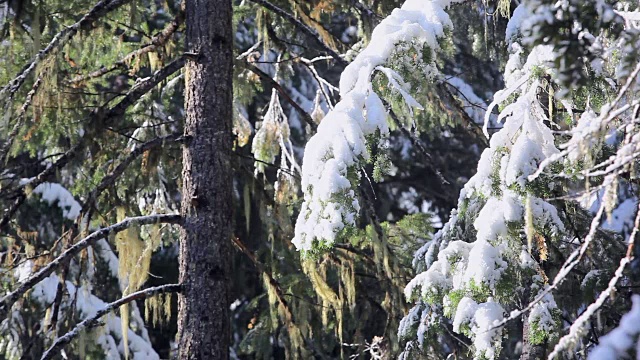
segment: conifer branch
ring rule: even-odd
[[[120,102],[107,111],[104,110],[106,104],[91,113],[90,117],[101,119],[104,123],[124,115],[128,107],[132,105],[153,88],[162,81],[183,67],[185,62],[184,58],[178,58],[163,68],[157,71],[150,77],[140,82],[129,91]],[[5,212],[0,222],[0,232],[8,224],[17,210],[23,203],[26,198],[24,191],[27,186],[36,187],[46,181],[51,176],[66,165],[71,160],[75,158],[82,148],[83,149],[89,139],[85,136],[50,166],[39,174],[33,179],[14,190],[14,201]]]
[[[99,319],[110,312],[125,304],[127,304],[136,300],[147,298],[158,294],[180,292],[181,288],[181,284],[169,284],[153,287],[138,291],[108,304],[103,308],[97,311],[95,315],[84,320],[77,324],[73,329],[62,336],[57,338],[53,344],[45,351],[40,360],[45,360],[50,359],[57,355],[60,350],[66,345],[79,335],[81,331],[95,326],[99,324]]]
[[[82,210],[86,211],[93,203],[96,200],[100,193],[113,184],[132,162],[146,151],[155,147],[169,142],[173,142],[177,141],[181,138],[181,134],[173,134],[156,138],[139,145],[133,150],[113,169],[109,175],[105,176],[102,180],[90,194],[82,206]]]
[[[20,284],[18,288],[12,291],[0,299],[0,318],[5,317],[15,302],[33,287],[53,273],[58,267],[67,262],[81,251],[94,244],[99,240],[122,231],[132,226],[136,226],[162,223],[175,224],[180,224],[182,220],[181,215],[167,214],[162,214],[158,215],[151,215],[127,218],[122,221],[104,228],[99,229],[70,247],[56,258],[43,267]]]
[[[409,139],[413,146],[417,148],[425,157],[427,167],[438,177],[442,184],[447,185],[451,183],[449,182],[435,165],[433,158],[426,148],[421,140],[404,127],[397,115],[393,110],[390,104],[384,99],[380,98],[383,104],[387,110],[395,126],[399,129],[401,133]]]
[[[77,22],[70,26],[66,27],[53,37],[49,44],[44,49],[39,51],[31,61],[23,69],[16,77],[0,90],[0,97],[7,95],[10,99],[17,92],[26,80],[35,70],[38,64],[55,52],[55,50],[64,45],[81,30],[87,30],[95,27],[95,21],[110,12],[129,2],[131,0],[101,0],[87,13]]]
[[[186,62],[184,56],[176,59],[161,69],[157,71],[150,77],[146,78],[130,89],[122,100],[104,115],[107,118],[116,118],[123,115],[128,107],[132,105],[144,95],[165,79],[182,68]]]
[[[119,68],[128,69],[127,63],[143,55],[153,51],[164,45],[184,22],[185,16],[183,11],[181,9],[176,15],[172,22],[163,29],[162,31],[152,38],[150,42],[141,48],[130,53],[118,61],[107,67],[104,66],[97,70],[85,75],[80,75],[75,77],[69,81],[69,84],[75,84],[102,76],[112,72]]]
[[[300,114],[305,122],[315,131],[317,127],[310,114],[305,111],[297,102],[293,100],[286,90],[276,81],[274,79],[259,68],[247,62],[242,62],[238,64],[244,67],[257,75],[268,83],[277,90],[280,95]]]
[[[42,79],[40,76],[34,83],[30,92],[27,94],[26,99],[21,108],[17,116],[16,122],[14,126],[8,136],[6,141],[0,150],[0,164],[6,164],[6,159],[9,151],[18,132],[22,126],[26,113],[33,100],[34,97],[39,88],[42,83]]]
[[[265,8],[277,14],[285,19],[295,26],[305,34],[314,40],[319,46],[336,60],[339,65],[346,66],[347,62],[333,49],[326,44],[315,34],[313,30],[290,14],[284,10],[269,2],[265,0],[250,0],[250,1],[260,5]]]

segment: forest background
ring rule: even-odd
[[[229,285],[230,357],[242,359],[299,358],[476,358],[538,358],[566,353],[582,359],[595,350],[633,356],[639,331],[620,323],[638,289],[638,185],[637,174],[639,149],[637,88],[638,4],[631,1],[410,1],[391,0],[234,0],[231,21],[233,101],[227,134],[229,163],[218,168],[229,175],[230,262]],[[185,64],[198,63],[200,54],[185,50],[188,24],[186,5],[176,0],[0,0],[0,99],[5,113],[0,121],[0,281],[3,291],[0,328],[0,356],[11,359],[65,356],[69,358],[170,358],[178,353],[180,269],[181,190],[184,184],[183,149],[192,145],[186,126],[185,94],[189,85]],[[362,118],[351,134],[352,104],[362,88],[367,100],[355,108]],[[384,20],[398,28],[398,38],[391,30],[372,32]],[[331,140],[344,134],[350,147],[347,151]],[[619,333],[608,350],[605,335],[615,328]],[[335,169],[327,165],[333,157],[345,161]],[[205,199],[193,196],[189,200],[196,209]]]

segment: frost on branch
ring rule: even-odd
[[[588,360],[611,360],[627,358],[629,354],[635,350],[636,352],[640,351],[640,295],[634,295],[632,299],[633,303],[632,309],[626,314],[621,319],[618,327],[599,339],[599,343],[589,354]]]
[[[367,146],[379,134],[388,134],[387,115],[383,102],[374,90],[373,78],[376,71],[384,75],[392,92],[399,93],[409,108],[422,108],[410,94],[410,87],[393,68],[400,64],[404,66],[408,64],[426,77],[434,76],[437,72],[433,60],[433,51],[439,48],[437,40],[444,35],[445,28],[451,27],[451,22],[443,8],[455,1],[449,0],[407,0],[400,9],[396,9],[373,30],[370,43],[343,72],[340,82],[341,101],[324,118],[318,128],[318,133],[311,138],[306,146],[302,169],[302,185],[304,200],[296,225],[293,242],[299,250],[308,251],[331,246],[340,232],[347,226],[355,225],[355,221],[360,208],[356,193],[361,165],[371,157]],[[407,51],[421,55],[407,56]]]
[[[546,244],[563,238],[565,229],[555,207],[545,200],[555,186],[544,177],[530,182],[527,177],[535,172],[542,161],[558,153],[551,130],[542,122],[548,119],[536,96],[541,84],[533,70],[540,71],[554,58],[550,47],[538,46],[532,50],[524,65],[519,65],[522,48],[515,46],[506,76],[507,89],[497,93],[487,112],[487,119],[493,106],[510,98],[518,97],[501,111],[498,120],[504,122],[504,127],[490,139],[490,147],[482,153],[477,172],[469,181],[461,192],[457,209],[453,211],[449,222],[426,244],[416,254],[414,265],[420,273],[406,286],[405,296],[417,303],[409,316],[431,314],[431,321],[421,321],[417,330],[405,320],[398,336],[408,341],[404,355],[411,359],[411,350],[425,346],[427,336],[437,336],[444,322],[452,323],[453,331],[472,339],[475,359],[498,359],[502,345],[503,327],[496,327],[509,312],[519,307],[519,303],[527,303],[548,286],[546,276],[540,265],[547,257]],[[533,345],[542,343],[553,336],[558,325],[558,309],[553,296],[547,295],[530,311],[528,318],[529,340]]]

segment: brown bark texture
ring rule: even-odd
[[[186,24],[186,49],[185,102],[186,116],[184,132],[186,141],[183,152],[183,184],[181,210],[184,221],[181,232],[179,261],[180,279],[183,289],[179,297],[178,331],[179,345],[178,359],[228,359],[230,335],[229,298],[230,286],[230,242],[232,234],[232,172],[230,164],[232,137],[232,9],[231,0],[185,0]]]

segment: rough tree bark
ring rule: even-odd
[[[231,0],[185,0],[186,24],[186,83],[185,98],[186,120],[184,133],[187,140],[183,152],[183,185],[181,211],[184,221],[180,239],[180,279],[184,289],[179,297],[178,331],[179,343],[179,359],[227,359],[229,355],[230,327],[229,308],[230,256],[230,243],[232,232],[232,173],[230,169],[232,138],[232,9]]]

